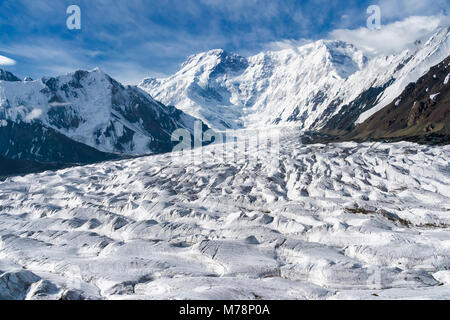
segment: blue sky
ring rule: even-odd
[[[98,66],[119,80],[128,83],[135,83],[147,76],[163,76],[175,72],[188,55],[216,48],[220,48],[246,55],[279,45],[304,39],[312,40],[331,37],[354,41],[369,46],[374,42],[382,43],[380,34],[367,36],[364,30],[368,16],[366,10],[369,5],[376,4],[382,8],[382,24],[386,32],[409,33],[411,37],[421,32],[427,32],[448,18],[449,0],[384,0],[376,1],[334,0],[118,0],[0,0],[0,61],[1,67],[13,72],[21,77],[28,76],[38,78],[42,76],[63,74],[78,69],[91,69]],[[80,6],[82,14],[82,28],[78,31],[68,30],[66,26],[66,8],[73,4]],[[429,17],[414,20],[416,16]]]

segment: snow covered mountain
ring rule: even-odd
[[[172,151],[171,133],[181,127],[193,133],[195,119],[174,107],[166,106],[150,97],[147,93],[136,87],[122,85],[99,69],[91,71],[78,71],[64,76],[47,78],[34,81],[21,81],[11,74],[6,72],[1,73],[3,81],[0,81],[0,130],[2,138],[0,142],[0,155],[8,158],[45,161],[79,162],[87,157],[91,160],[102,158],[100,153],[147,154]]]
[[[195,116],[203,120],[208,124],[220,129],[231,128],[239,128],[243,127],[242,119],[243,108],[238,107],[234,104],[241,104],[240,100],[233,103],[233,98],[232,91],[239,90],[229,79],[230,75],[236,76],[240,74],[248,68],[248,61],[243,57],[233,54],[229,54],[222,50],[213,50],[208,52],[192,56],[183,64],[181,70],[174,76],[166,80],[159,80],[151,78],[144,80],[140,86],[157,99],[171,105],[177,105],[187,113]]]
[[[440,62],[450,54],[450,28],[442,28],[431,37],[398,54],[371,58],[365,57],[362,51],[350,44],[339,41],[322,40],[299,47],[276,51],[265,52],[246,58],[220,50],[214,50],[192,56],[183,64],[180,71],[166,79],[147,78],[139,85],[155,98],[166,104],[174,105],[186,112],[205,121],[210,126],[217,129],[252,127],[281,124],[294,124],[306,130],[317,130],[325,128],[328,130],[345,129],[365,120],[371,115],[384,107],[399,95],[409,82],[415,81],[428,71],[430,67]]]

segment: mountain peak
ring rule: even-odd
[[[213,49],[208,51],[205,53],[208,55],[214,56],[221,57],[224,55],[227,55],[227,52],[225,50],[221,49]]]
[[[95,68],[88,72],[94,73],[105,74],[106,76],[106,72],[104,72],[104,70],[99,67],[95,67]]]
[[[336,72],[338,77],[347,78],[356,72],[364,68],[368,60],[364,55],[362,51],[358,50],[354,45],[338,40],[320,40],[310,44],[306,45],[305,48],[307,52],[317,57],[319,63],[329,67]]]
[[[236,72],[240,70],[244,69],[248,67],[247,59],[237,54],[233,53],[229,53],[222,49],[215,49],[197,54],[191,56],[182,64],[181,69],[185,71],[191,69],[200,69],[203,71],[209,70],[211,77],[215,77],[228,71]]]

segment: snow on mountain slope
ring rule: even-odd
[[[168,107],[154,100],[146,93],[137,87],[123,86],[98,68],[90,72],[82,71],[54,78],[45,78],[35,81],[12,82],[0,81],[0,118],[1,122],[24,123],[38,122],[76,141],[105,152],[111,152],[131,154],[145,154],[170,151],[172,147],[171,135],[174,130],[181,128],[185,128],[193,132],[194,118],[173,107]]]
[[[357,123],[362,123],[371,116],[391,103],[400,95],[409,83],[415,82],[429,71],[431,67],[439,63],[445,59],[450,55],[450,27],[446,28],[442,28],[435,34],[416,51],[411,54],[406,64],[404,64],[400,70],[394,74],[395,82],[389,87],[388,87],[380,98],[378,104],[373,108],[363,113],[358,119]]]
[[[227,161],[221,156],[222,144],[195,150],[196,154],[203,151],[204,161],[194,165],[187,157],[167,154],[5,179],[0,184],[0,298],[35,299],[130,298],[163,299],[317,299],[353,298],[376,299],[423,298],[450,299],[449,265],[450,261],[450,191],[449,147],[431,147],[410,143],[301,145],[298,131],[290,131],[281,135],[279,165],[274,167],[268,155],[252,148],[235,152],[252,160]]]
[[[278,52],[265,52],[247,59],[221,50],[214,50],[190,57],[182,66],[181,70],[174,76],[164,80],[147,79],[139,86],[164,103],[175,105],[186,112],[200,118],[214,128],[220,129],[248,127],[262,122],[268,124],[278,122],[279,118],[287,119],[294,111],[295,107],[303,107],[310,111],[315,105],[312,101],[321,99],[320,91],[334,83],[340,83],[351,74],[362,68],[365,62],[364,56],[352,46],[338,41],[319,41],[294,50],[285,50]]]
[[[369,139],[407,139],[415,141],[438,143],[450,143],[450,87],[447,80],[450,70],[450,55],[445,60],[434,66],[422,77],[416,82],[409,83],[404,91],[391,103],[380,111],[373,115],[363,123],[357,126],[350,134],[348,138],[364,140]]]
[[[339,41],[321,40],[301,47],[272,52],[263,52],[257,55],[245,58],[219,50],[215,50],[190,57],[182,66],[180,71],[167,79],[146,79],[139,85],[155,98],[167,104],[175,105],[187,113],[202,119],[212,127],[217,129],[249,127],[257,127],[262,125],[293,124],[304,129],[313,130],[322,128],[334,117],[333,122],[346,121],[352,124],[357,121],[360,115],[376,106],[359,120],[388,104],[403,91],[409,81],[415,81],[432,66],[450,54],[448,29],[440,29],[430,40],[399,54],[368,59],[355,46]],[[361,99],[375,93],[375,97],[368,99]]]
[[[208,124],[220,129],[233,128],[243,127],[240,119],[242,110],[236,108],[231,100],[232,96],[230,90],[234,89],[233,85],[229,86],[227,81],[230,74],[236,75],[247,68],[248,63],[245,58],[232,54],[230,55],[222,50],[213,50],[208,52],[192,56],[183,64],[180,71],[174,76],[166,80],[159,80],[150,78],[144,80],[140,86],[149,92],[152,96],[166,104],[178,106],[185,112],[201,119]]]

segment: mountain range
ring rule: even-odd
[[[187,113],[199,118],[213,128],[218,130],[281,125],[291,125],[307,130],[341,134],[350,130],[396,99],[408,84],[416,81],[432,67],[445,59],[450,53],[450,28],[441,28],[427,39],[417,41],[408,49],[396,54],[378,56],[370,58],[352,44],[333,40],[322,40],[297,47],[276,51],[263,52],[247,58],[220,50],[214,50],[189,57],[182,65],[180,71],[165,79],[147,78],[139,86],[155,98],[166,104],[174,105]]]
[[[174,145],[170,135],[177,129],[185,129],[194,135],[194,122],[199,119],[205,123],[203,130],[211,128],[217,131],[230,129],[261,128],[276,126],[295,126],[306,132],[315,132],[338,140],[403,139],[422,137],[419,141],[426,141],[429,136],[448,144],[450,28],[441,28],[428,38],[419,40],[401,53],[369,57],[352,44],[333,40],[322,40],[277,51],[268,51],[247,57],[217,49],[191,56],[182,65],[177,73],[164,79],[147,78],[138,86],[124,86],[98,68],[91,71],[78,71],[63,76],[21,80],[8,71],[0,70],[0,161],[14,173],[33,168],[52,167],[91,163],[130,156],[170,152]],[[11,167],[11,160],[19,161]]]

